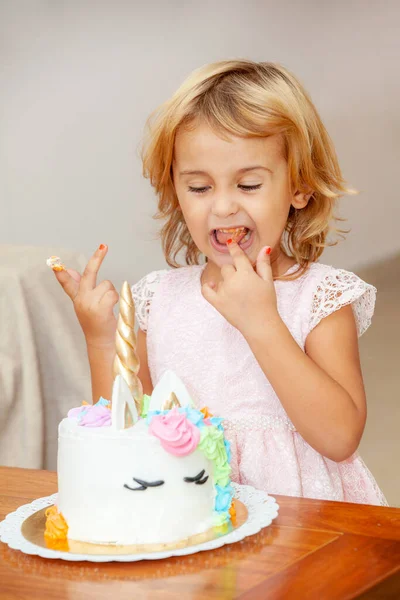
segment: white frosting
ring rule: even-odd
[[[77,540],[100,543],[137,544],[174,542],[204,531],[212,527],[215,496],[213,465],[199,449],[184,457],[174,456],[163,449],[158,438],[149,434],[145,420],[139,420],[134,426],[127,429],[116,430],[112,427],[79,427],[76,419],[62,419],[59,428],[58,465],[58,508],[66,520],[69,528],[67,537]],[[164,480],[164,484],[158,487],[149,487],[145,490],[133,491],[123,486],[140,487],[132,478],[136,478],[150,482]],[[188,483],[183,478],[196,476],[204,469],[209,478],[204,484]]]

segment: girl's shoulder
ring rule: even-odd
[[[301,292],[299,300],[305,315],[307,334],[326,316],[347,305],[352,306],[359,337],[370,327],[375,305],[377,289],[373,286],[364,281],[353,272],[320,263],[311,263],[308,269],[300,279]]]
[[[203,267],[196,264],[192,266],[187,266],[171,269],[171,268],[152,271],[144,276],[137,282],[131,286],[132,296],[134,301],[136,313],[136,318],[139,326],[142,331],[147,332],[147,322],[152,300],[161,283],[167,280],[171,282],[175,291],[178,286],[186,287],[188,280],[199,275],[198,271]]]

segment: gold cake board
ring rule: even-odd
[[[211,528],[204,532],[187,538],[174,543],[130,545],[104,544],[97,544],[73,540],[69,539],[60,541],[49,542],[44,536],[46,520],[45,512],[49,507],[41,509],[25,519],[21,526],[21,532],[26,540],[40,547],[62,551],[68,553],[94,555],[111,555],[140,554],[160,552],[196,546],[223,536],[228,534],[242,526],[247,521],[248,515],[248,510],[244,503],[235,499],[236,516],[233,521],[220,526]]]

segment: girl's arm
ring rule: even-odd
[[[357,449],[365,426],[366,416],[366,400],[360,365],[356,326],[351,306],[346,306],[326,317],[308,335],[304,353],[293,338],[283,321],[279,317],[245,335],[246,339],[259,364],[275,391],[289,417],[300,434],[319,453],[332,460],[339,462],[351,456]]]
[[[139,327],[137,334],[137,354],[139,359],[140,365],[138,376],[142,384],[143,388],[143,392],[150,396],[153,390],[153,386],[148,365],[147,350],[147,335]]]
[[[87,350],[91,375],[92,399],[93,405],[102,397],[108,400],[111,400],[113,380],[113,364],[115,356],[115,342],[113,341],[112,343],[103,345],[92,345],[87,342]]]

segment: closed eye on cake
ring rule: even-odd
[[[124,484],[124,487],[132,491],[145,490],[149,487],[157,487],[163,485],[165,482],[161,480],[153,482],[147,482],[143,480],[134,478],[132,480],[139,484],[139,487],[133,488],[129,486],[126,484]]]
[[[184,481],[190,483],[194,482],[195,484],[200,485],[204,484],[208,479],[208,474],[207,476],[203,478],[204,474],[205,474],[205,470],[202,470],[199,474],[192,478],[193,477],[186,477],[185,476]]]

